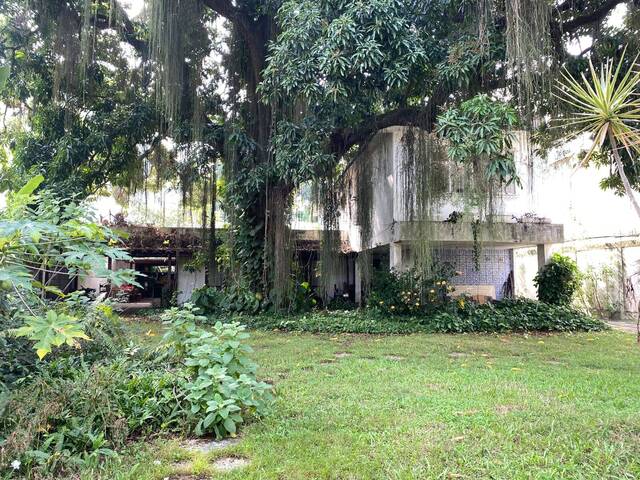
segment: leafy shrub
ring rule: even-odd
[[[289,307],[289,311],[298,313],[307,312],[311,310],[319,304],[312,289],[308,282],[305,281],[294,285],[293,292]]]
[[[535,331],[559,331],[563,332],[578,331],[598,331],[606,329],[606,325],[601,321],[566,305],[553,305],[529,299],[506,299],[501,301],[482,305],[470,305],[465,313],[459,315],[462,319],[466,318],[471,322],[464,331],[475,332]],[[444,329],[440,331],[454,331]]]
[[[163,315],[163,319],[168,328],[165,338],[165,344],[175,352],[178,360],[185,364],[188,381],[184,386],[191,414],[198,417],[194,430],[196,434],[214,433],[218,438],[229,434],[236,435],[237,425],[243,422],[243,415],[247,414],[261,416],[266,412],[273,398],[272,387],[265,383],[256,381],[256,366],[248,357],[252,350],[243,341],[249,337],[244,327],[237,323],[228,324],[216,323],[211,331],[197,328],[195,322],[204,318],[197,316],[193,305],[187,303],[182,310],[173,308]]]
[[[412,269],[405,271],[389,271],[383,270],[375,272],[372,279],[371,290],[367,300],[367,306],[391,314],[417,314],[431,312],[450,302],[450,294],[454,289],[450,282],[455,273],[450,264],[435,265],[433,275],[426,277]]]
[[[347,296],[340,296],[336,295],[326,304],[326,309],[330,311],[345,311],[354,310],[358,308],[357,304]]]
[[[47,191],[35,193],[44,179],[41,175],[28,180],[25,186],[16,192],[9,193],[6,206],[0,210],[0,242],[2,253],[0,257],[0,325],[2,329],[4,347],[23,349],[24,342],[7,340],[10,335],[25,338],[32,341],[39,357],[43,358],[62,345],[75,346],[88,337],[84,330],[82,317],[69,309],[74,299],[70,299],[58,288],[51,284],[51,280],[62,275],[85,275],[90,272],[106,279],[116,286],[127,282],[135,283],[135,271],[128,269],[114,271],[107,269],[107,258],[114,260],[129,260],[130,256],[119,246],[119,238],[113,230],[96,222],[91,211],[84,205],[60,198]],[[8,354],[12,358],[22,357],[21,350]],[[3,359],[3,370],[12,369]],[[59,306],[60,302],[66,302],[68,306]]]
[[[435,333],[501,332],[516,331],[599,331],[607,328],[604,323],[568,306],[557,306],[531,300],[502,300],[491,304],[477,305],[471,302],[459,302],[456,309],[447,307],[432,311],[428,314],[414,315],[389,315],[385,312],[370,309],[347,312],[315,312],[310,314],[286,317],[282,316],[264,315],[253,317],[243,317],[243,322],[251,328],[268,330],[299,331],[318,333],[359,333],[382,334]]]
[[[163,315],[168,329],[161,345],[152,351],[142,348],[121,348],[119,357],[91,364],[68,357],[57,358],[62,350],[56,352],[40,363],[30,382],[21,382],[9,393],[0,416],[0,437],[3,441],[0,451],[0,469],[16,459],[23,464],[21,472],[46,476],[63,469],[68,470],[79,466],[96,465],[106,456],[113,456],[133,437],[164,432],[205,434],[212,433],[219,437],[236,434],[239,424],[251,417],[264,415],[273,399],[272,386],[255,380],[256,365],[248,358],[252,350],[244,343],[248,335],[239,324],[216,324],[211,331],[201,330],[194,323],[203,319],[190,304],[184,309],[171,309]]]
[[[548,263],[539,270],[534,279],[534,283],[538,290],[538,299],[543,302],[555,305],[566,305],[570,304],[575,293],[580,288],[581,276],[576,263],[571,258],[555,253],[551,257]]]
[[[73,292],[56,301],[47,302],[49,310],[45,316],[32,319],[16,316],[0,316],[0,347],[0,382],[9,388],[18,378],[24,383],[37,369],[39,365],[52,361],[67,358],[76,365],[113,358],[119,354],[125,342],[124,331],[120,320],[109,304],[91,300],[80,292]],[[39,360],[33,351],[33,342],[26,337],[33,335],[48,339],[50,352],[54,338],[62,338],[56,335],[56,328],[60,328],[60,320],[71,318],[77,332],[82,332],[83,336],[70,339],[73,346],[65,345],[56,348],[43,359]],[[31,332],[31,328],[37,328],[42,323],[42,332]],[[46,323],[46,318],[56,316],[50,323]],[[23,337],[15,336],[22,331]],[[91,341],[82,340],[87,336]],[[43,342],[40,346],[45,346]]]
[[[233,314],[242,313],[255,314],[266,308],[267,304],[260,293],[256,293],[241,285],[234,284],[223,289],[217,289],[212,287],[204,286],[194,291],[191,298],[191,302],[203,312],[207,314]]]

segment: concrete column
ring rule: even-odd
[[[537,244],[537,251],[538,271],[544,267],[548,261],[551,255],[551,244]]]
[[[389,254],[390,262],[389,266],[390,270],[401,271],[404,269],[402,254],[402,244],[398,242],[394,242],[389,245],[390,251],[390,256]]]
[[[355,301],[357,305],[362,305],[362,273],[359,259],[356,259],[355,264],[354,274],[355,292]]]

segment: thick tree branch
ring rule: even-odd
[[[121,16],[122,22],[116,29],[123,41],[131,45],[141,56],[145,56],[148,51],[148,46],[147,42],[139,37],[133,22],[127,17],[125,12],[122,12]],[[102,14],[98,14],[95,19],[96,29],[103,30],[115,27],[110,23],[109,18]]]
[[[352,146],[365,143],[380,130],[392,126],[416,126],[430,131],[434,126],[440,108],[450,99],[456,88],[445,81],[437,86],[425,105],[421,106],[410,106],[402,107],[377,115],[369,117],[354,128],[344,128],[336,129],[330,136],[330,152],[339,158],[343,156]],[[469,98],[482,91],[494,91],[506,86],[505,78],[497,78],[488,82],[481,82],[479,77],[471,83],[472,87],[466,92],[465,98]]]
[[[239,20],[242,14],[238,8],[234,6],[230,0],[204,0],[204,4],[209,8],[214,11],[220,15],[233,22]]]
[[[571,33],[580,28],[603,20],[610,12],[620,4],[626,3],[630,3],[630,0],[606,0],[596,8],[588,13],[574,17],[565,21],[560,21],[560,27],[563,33]],[[570,10],[572,6],[570,1],[568,1],[557,8],[562,12]]]

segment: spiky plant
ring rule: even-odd
[[[568,120],[567,126],[577,127],[577,134],[586,132],[593,135],[594,143],[580,164],[585,165],[597,151],[601,150],[607,140],[609,144],[610,150],[626,194],[640,218],[640,207],[624,170],[620,149],[624,148],[633,162],[637,162],[640,155],[640,68],[637,55],[630,66],[625,72],[624,61],[625,51],[616,66],[611,58],[603,63],[598,72],[589,59],[589,75],[582,74],[579,79],[571,75],[566,69],[563,73],[563,77],[559,82],[557,97],[575,109],[573,117]]]

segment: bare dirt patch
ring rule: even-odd
[[[236,445],[240,442],[240,438],[230,438],[221,440],[205,439],[191,439],[186,441],[182,446],[187,450],[194,452],[207,453]]]
[[[520,411],[524,408],[518,405],[499,405],[495,407],[496,414],[505,415],[516,411]]]
[[[225,472],[241,468],[248,466],[250,462],[248,459],[240,457],[223,457],[213,462],[213,465],[217,470]]]
[[[405,360],[405,357],[391,354],[392,355],[385,355],[384,358],[388,360],[395,361],[400,361]]]
[[[468,353],[460,352],[452,352],[447,355],[451,358],[464,358],[469,356],[469,354]]]
[[[348,352],[337,352],[334,354],[337,359],[352,357],[352,353]]]

